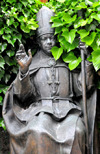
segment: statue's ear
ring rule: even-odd
[[[39,36],[37,39],[37,43],[39,47],[40,49],[41,47],[41,42]]]

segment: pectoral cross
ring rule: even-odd
[[[52,67],[51,70],[51,79],[47,81],[49,82],[47,82],[51,87],[51,95],[53,96],[57,93],[58,87],[58,86],[60,83],[58,80],[58,72],[56,71],[59,71],[55,69],[57,68]]]

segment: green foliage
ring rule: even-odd
[[[40,0],[2,0],[0,3],[1,4],[0,13],[0,69],[0,105],[2,106],[4,95],[8,87],[16,76],[18,69],[18,65],[15,59],[15,54],[18,49],[20,43],[24,43],[26,49],[32,48],[32,53],[34,53],[36,43],[33,47],[35,35],[35,30],[37,29],[38,25],[36,21],[36,14],[41,7],[45,5],[51,9],[55,12],[55,16],[51,18],[52,25],[55,29],[55,35],[57,35],[57,41],[59,45],[59,49],[57,46],[53,47],[51,51],[53,55],[56,60],[62,56],[63,61],[67,63],[71,71],[79,65],[81,61],[79,49],[78,44],[79,46],[79,36],[82,41],[86,43],[87,49],[89,46],[89,51],[92,55],[87,59],[92,62],[96,71],[100,69],[100,28],[100,0],[51,0],[47,3],[41,3]],[[4,126],[2,122],[0,122],[0,126]]]
[[[64,53],[62,57],[64,62],[68,63],[70,65],[68,65],[70,69],[71,70],[75,69],[79,64],[81,62],[81,58],[79,57],[77,58],[74,54],[73,52],[69,52],[68,54],[66,53]]]
[[[99,31],[100,23],[100,0],[62,0],[50,0],[50,2],[46,5],[53,8],[55,12],[55,16],[51,18],[51,22],[53,22],[52,28],[53,26],[55,29],[55,36],[57,33],[57,39],[60,45],[60,48],[63,49],[63,53],[61,50],[61,52],[57,51],[61,54],[60,55],[64,53],[64,56],[62,56],[63,60],[67,63],[69,63],[69,66],[71,70],[76,68],[79,64],[81,61],[80,57],[79,56],[80,54],[78,49],[79,43],[79,39],[77,38],[80,38],[82,42],[85,42],[87,48],[90,47],[89,50],[90,53],[88,54],[92,53],[91,56],[91,61],[93,64],[96,71],[99,69],[100,69],[100,29]],[[58,59],[58,54],[54,53],[54,52],[56,48],[54,47],[51,51],[56,59]],[[71,60],[69,62],[68,60],[71,56]],[[69,53],[70,51],[70,55]]]
[[[2,127],[5,131],[6,129],[4,122],[2,118],[0,118],[0,127]]]
[[[54,46],[51,50],[52,54],[56,60],[60,58],[60,57],[63,52],[63,48],[59,48],[56,46]]]

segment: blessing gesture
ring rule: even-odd
[[[26,54],[25,49],[23,45],[24,44],[20,44],[19,49],[16,54],[16,59],[20,67],[21,73],[25,74],[28,70],[30,63],[31,65],[32,57],[31,51],[29,48],[28,53],[28,55]]]

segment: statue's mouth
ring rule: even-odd
[[[50,51],[53,46],[46,46],[46,49],[50,49]]]

